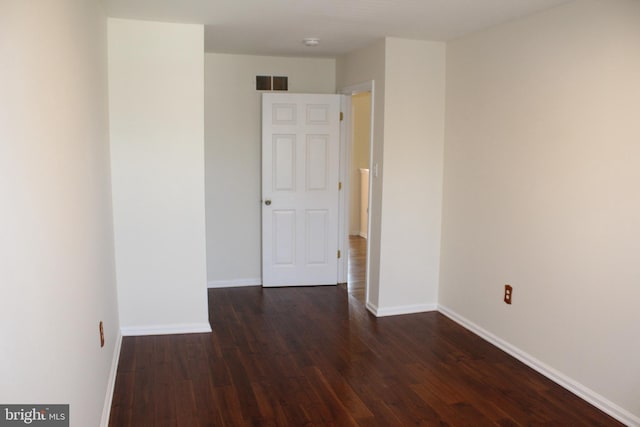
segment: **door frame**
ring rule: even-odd
[[[365,297],[365,302],[369,301],[370,254],[371,240],[378,237],[372,235],[371,223],[372,181],[375,177],[372,169],[374,148],[374,129],[375,81],[371,80],[362,83],[346,86],[339,90],[340,95],[345,95],[341,100],[341,109],[345,119],[341,122],[340,135],[340,166],[339,173],[342,189],[340,196],[339,211],[339,245],[343,248],[342,252],[344,256],[339,259],[338,268],[338,283],[346,283],[348,279],[349,219],[349,196],[352,183],[350,171],[351,165],[351,154],[353,142],[353,135],[351,111],[351,96],[360,93],[367,92],[371,93],[369,156],[370,183],[369,184],[367,245],[366,264]]]

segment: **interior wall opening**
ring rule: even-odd
[[[364,304],[366,295],[367,275],[367,242],[369,230],[369,184],[371,125],[371,92],[362,92],[351,95],[351,146],[349,172],[350,183],[349,188],[349,241],[347,291]]]

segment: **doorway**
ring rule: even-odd
[[[370,183],[369,172],[371,153],[371,91],[364,91],[351,94],[351,139],[349,173],[349,241],[347,291],[364,305],[366,301],[367,277],[367,254],[369,227],[369,203]]]
[[[340,97],[340,115],[331,113],[326,109],[326,114],[322,114],[322,122],[333,122],[333,117],[340,118],[339,164],[339,207],[337,259],[337,282],[343,284],[363,303],[369,304],[370,247],[380,239],[371,234],[371,191],[377,168],[373,168],[371,178],[367,183],[366,175],[372,162],[374,90],[374,81],[344,88]],[[307,221],[294,221],[294,208],[283,207],[274,197],[277,192],[292,193],[297,188],[307,188],[302,183],[308,176],[303,172],[307,164],[293,161],[304,149],[294,149],[294,140],[309,140],[305,137],[294,137],[295,130],[298,116],[294,111],[307,112],[299,118],[306,117],[305,123],[311,118],[315,127],[322,102],[315,102],[298,108],[293,101],[296,96],[320,96],[329,97],[337,95],[317,95],[279,94],[280,98],[269,101],[276,110],[263,108],[263,141],[274,142],[282,149],[275,155],[273,146],[263,147],[263,255],[262,285],[269,286],[335,284],[336,280],[308,281],[295,274],[299,268],[293,261],[307,259],[309,254],[324,254],[323,248],[330,248],[334,245],[316,244],[320,249],[308,251],[307,244],[296,244],[298,240],[308,234],[306,228],[299,230],[292,224],[303,224]],[[283,169],[282,179],[275,179],[272,173],[268,173],[274,159],[279,159],[276,170],[280,170],[280,164],[290,166]],[[310,171],[327,172],[313,175],[328,177],[328,169],[313,166]],[[282,278],[283,271],[293,273],[285,283]],[[309,238],[305,242],[322,243],[323,239]],[[323,133],[314,131],[309,135],[314,140]],[[293,182],[298,175],[303,178],[299,185]],[[303,270],[310,268],[316,269],[317,265],[303,265]],[[265,236],[265,230],[272,233],[276,239]],[[326,183],[332,181],[319,178],[318,182]],[[322,256],[317,259],[327,260],[330,256]],[[305,248],[299,255],[295,255],[296,251]],[[274,184],[280,189],[274,193]],[[275,126],[285,126],[276,131]],[[315,150],[321,155],[325,150]],[[330,219],[334,215],[324,215]],[[324,211],[333,212],[333,208]],[[316,221],[321,225],[326,222]],[[301,167],[293,166],[295,162]],[[304,155],[300,158],[309,159]]]

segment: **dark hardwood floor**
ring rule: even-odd
[[[366,262],[367,240],[358,236],[349,236],[348,270],[348,280],[346,285],[346,289],[349,293],[351,295],[363,304],[365,303],[366,283]]]
[[[382,318],[372,317],[360,302],[341,287],[263,288],[258,287],[209,290],[210,319],[214,333],[170,336],[124,337],[109,426],[410,426],[477,426],[492,425],[615,426],[619,423],[437,312]]]

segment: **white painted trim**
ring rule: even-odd
[[[208,288],[224,288],[239,287],[258,286],[262,285],[262,278],[248,278],[246,279],[242,279],[220,280],[214,280],[208,281]]]
[[[382,317],[400,315],[421,313],[425,312],[436,311],[438,308],[437,304],[420,304],[401,306],[389,307],[385,307],[381,308],[373,305],[367,304],[367,308],[368,308],[378,317]]]
[[[321,284],[313,283],[297,282],[299,283],[291,284],[286,284],[284,285],[280,284],[268,285],[264,285],[262,286],[266,289],[271,288],[275,288],[298,287],[323,287],[336,286],[340,284],[338,283],[327,283]]]
[[[372,222],[373,186],[372,179],[379,178],[376,172],[372,177],[370,172],[369,183],[368,205],[367,210],[368,215],[367,224],[367,239],[366,272],[365,289],[366,293],[365,297],[368,302],[370,299],[370,286],[369,279],[371,276],[371,247],[372,241],[380,242],[381,236],[372,232]],[[372,171],[374,166],[377,173],[377,163],[374,165],[375,142],[374,138],[375,134],[375,81],[372,80],[367,83],[371,94],[370,101],[370,130],[369,153],[369,170]],[[379,248],[382,248],[381,243]]]
[[[338,240],[338,248],[345,255],[338,260],[338,268],[337,283],[346,283],[348,278],[348,261],[349,241],[348,239],[350,187],[351,189],[350,176],[351,152],[350,145],[352,128],[351,107],[351,97],[343,94],[340,97],[340,107],[343,118],[340,123],[339,174],[339,179],[342,184],[342,188],[339,194],[339,206],[338,215],[339,219]]]
[[[374,304],[367,301],[365,307],[366,305],[367,310],[369,310],[374,316],[378,317],[378,307]]]
[[[587,387],[539,360],[522,350],[497,336],[462,316],[446,306],[438,305],[438,311],[452,320],[504,351],[551,380],[619,421],[631,427],[640,427],[640,418]]]
[[[184,324],[164,325],[124,327],[121,327],[122,336],[134,336],[157,335],[186,334],[193,333],[208,333],[213,332],[209,323],[196,323],[194,324]]]
[[[373,80],[368,81],[361,83],[352,85],[342,88],[339,93],[346,95],[355,95],[360,93],[372,91],[373,85]]]
[[[107,387],[100,426],[103,427],[107,427],[109,422],[110,414],[115,386],[122,341],[122,335],[119,330],[118,332],[112,358],[112,362],[107,384]]]

